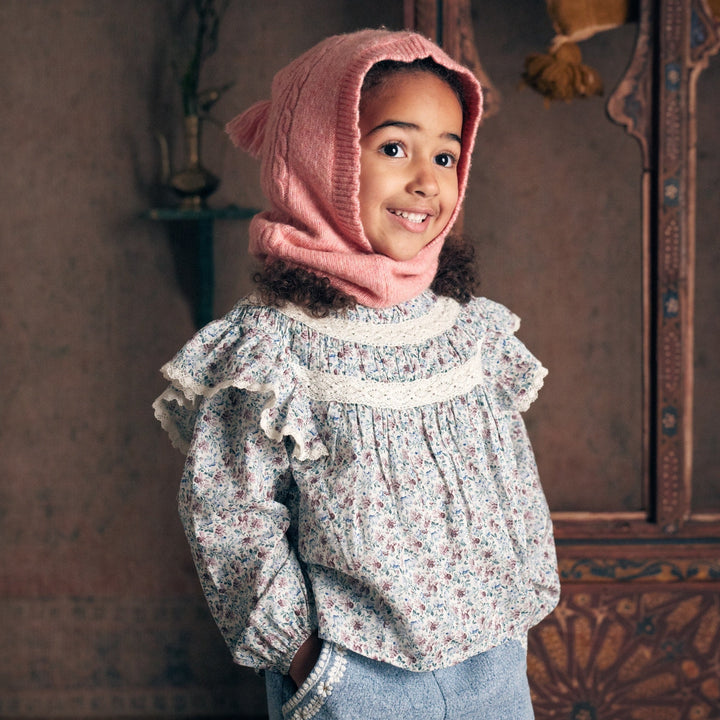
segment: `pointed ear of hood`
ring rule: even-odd
[[[245,151],[255,158],[259,157],[261,152],[271,105],[269,99],[255,103],[247,110],[230,121],[225,127],[226,132],[235,146]]]
[[[468,177],[475,135],[482,111],[482,90],[472,72],[449,57],[440,47],[415,32],[380,30],[363,30],[324,39],[277,73],[272,82],[271,100],[257,103],[228,124],[227,130],[234,144],[260,160],[260,181],[270,208],[252,218],[249,229],[249,252],[264,263],[280,261],[309,270],[329,280],[334,286],[356,298],[361,305],[384,308],[411,299],[432,285],[442,245],[459,212]],[[462,85],[463,117],[461,152],[457,166],[458,202],[446,227],[412,259],[400,261],[373,251],[361,221],[359,196],[361,147],[358,121],[363,82],[367,72],[379,61],[389,60],[408,63],[429,57],[453,73]]]

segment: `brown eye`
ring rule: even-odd
[[[435,157],[435,162],[442,167],[447,168],[453,167],[456,163],[456,158],[452,154],[448,153],[441,153]]]
[[[405,157],[405,155],[402,147],[399,143],[395,142],[391,142],[386,144],[381,147],[381,152],[388,157],[394,158],[401,157]]]

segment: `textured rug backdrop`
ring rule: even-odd
[[[202,598],[188,597],[151,601],[106,599],[6,600],[0,603],[4,646],[0,648],[0,679],[5,690],[0,695],[0,717],[55,718],[158,716],[167,717],[206,716],[265,717],[265,701],[262,681],[251,672],[232,665]]]

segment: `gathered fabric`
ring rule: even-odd
[[[154,404],[156,415],[187,460],[179,494],[181,515],[210,608],[238,664],[286,673],[296,651],[312,632],[352,652],[408,670],[428,671],[449,667],[511,639],[523,641],[528,629],[548,614],[558,601],[559,590],[551,521],[521,414],[535,399],[547,372],[515,335],[520,320],[503,306],[481,297],[464,306],[428,291],[411,300],[386,308],[357,307],[319,320],[298,307],[268,308],[248,299],[198,333],[162,370],[170,385]]]
[[[436,45],[419,34],[407,31],[364,30],[325,39],[275,75],[270,100],[262,100],[229,122],[226,129],[234,144],[260,160],[262,188],[271,208],[255,216],[250,225],[250,252],[265,263],[280,260],[320,275],[367,307],[387,307],[411,299],[431,286],[442,246],[458,215],[467,184],[475,136],[482,111],[481,86],[470,70],[454,61]],[[459,197],[455,211],[443,231],[411,260],[401,261],[374,253],[361,225],[358,194],[360,171],[359,105],[363,80],[368,70],[381,59],[406,62],[429,57],[457,74],[463,89],[463,116],[462,147],[458,165]]]

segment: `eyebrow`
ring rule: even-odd
[[[386,127],[397,127],[412,130],[420,130],[420,126],[416,124],[397,120],[386,120],[372,129],[367,133],[366,137],[371,135],[380,130]],[[454,133],[448,132],[441,135],[443,138],[454,141],[461,145],[462,145],[461,137]]]

